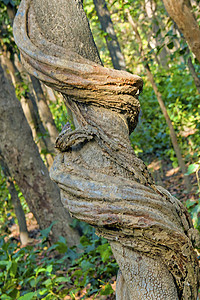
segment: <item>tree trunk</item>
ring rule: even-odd
[[[192,62],[191,55],[188,59],[188,62],[187,62],[189,70],[191,74],[197,89],[197,90],[200,95],[200,79],[195,70],[194,66]]]
[[[163,0],[163,2],[168,13],[172,19],[173,19],[184,36],[189,46],[199,62],[200,62],[200,29],[197,20],[196,20],[194,15],[192,12],[192,7],[190,1],[191,0],[178,0],[180,1],[172,0]]]
[[[40,153],[45,153],[44,157],[49,168],[53,162],[53,154],[55,154],[55,150],[54,146],[56,138],[58,134],[50,109],[46,103],[44,95],[40,84],[38,80],[33,77],[33,84],[35,91],[35,97],[29,92],[25,92],[25,97],[21,95],[21,99],[20,100],[25,114],[32,131],[34,139],[37,143]],[[23,68],[18,59],[16,55],[15,60],[17,63],[18,69],[13,60],[9,58],[7,51],[3,51],[1,59],[3,63],[11,77],[13,83],[15,87],[23,91],[22,84],[24,80],[21,75],[23,72]],[[7,12],[12,25],[13,23],[16,11],[14,7],[9,4],[7,6]],[[28,84],[30,88],[30,83],[28,80]],[[47,131],[49,134],[48,136]]]
[[[155,37],[154,39],[155,41],[155,47],[160,46],[160,39],[162,39],[162,35],[161,30],[159,34],[158,34],[161,24],[160,26],[160,22],[158,22],[156,15],[157,5],[156,3],[150,0],[145,0],[145,8],[147,17],[152,24],[152,32]],[[158,56],[159,56],[161,65],[165,68],[169,67],[168,66],[167,56],[169,55],[168,51],[165,45],[162,49],[159,53]]]
[[[107,46],[112,60],[113,66],[115,69],[122,70],[126,70],[126,65],[124,57],[121,51],[120,47],[114,28],[107,5],[105,0],[93,0],[98,17],[99,20],[103,31],[106,33],[105,37]]]
[[[55,141],[58,135],[58,131],[54,122],[53,117],[48,105],[47,106],[47,101],[44,94],[40,83],[38,79],[33,76],[31,76],[31,79],[35,93],[35,97],[37,102],[38,109],[39,111],[40,117],[44,125],[45,129],[49,132],[50,138],[52,145],[56,144],[55,143]]]
[[[161,109],[164,116],[170,132],[170,136],[173,147],[180,167],[183,175],[184,177],[185,186],[186,186],[188,192],[190,192],[192,187],[191,184],[189,177],[185,175],[187,172],[187,168],[181,154],[181,151],[178,143],[176,134],[170,118],[169,116],[163,100],[161,94],[158,89],[153,75],[147,62],[146,61],[142,42],[137,26],[134,22],[129,12],[128,13],[128,19],[132,27],[135,32],[139,45],[140,53],[141,56],[143,61],[144,67],[147,73],[147,76],[152,86],[156,96]]]
[[[187,64],[188,68],[193,79],[198,92],[199,94],[200,92],[200,79],[198,75],[192,62],[191,55],[189,48],[187,46],[186,54],[187,52],[188,58],[187,60],[186,63],[182,57],[183,61],[183,62]],[[181,38],[181,33],[176,23],[174,22],[173,21],[174,25],[174,29],[176,30],[176,34],[179,34]],[[179,45],[175,47],[177,48],[177,51],[179,47],[180,49]]]
[[[38,100],[36,103],[36,98],[31,91],[31,84],[29,76],[25,71],[21,63],[17,60],[16,64],[17,66],[16,70],[18,71],[18,75],[15,80],[18,80],[18,87],[23,90],[23,86],[21,87],[23,80],[29,87],[29,91],[25,93],[25,97],[22,95],[20,100],[24,113],[31,128],[34,140],[38,147],[39,151],[41,155],[44,159],[48,168],[50,168],[53,162],[53,158],[55,154],[55,150],[54,146],[55,140],[51,136],[47,129],[46,131],[42,118],[39,112]],[[19,74],[24,74],[24,78]],[[15,74],[12,76],[15,76],[16,72]]]
[[[39,149],[40,153],[45,153],[44,157],[49,168],[53,162],[53,157],[52,153],[55,153],[54,144],[51,142],[47,132],[45,129],[39,116],[38,109],[34,98],[29,91],[24,91],[23,84],[23,79],[20,74],[22,70],[18,70],[12,60],[9,59],[6,52],[4,50],[3,53],[0,57],[1,63],[3,67],[10,76],[11,77],[11,81],[18,90],[23,93],[20,96],[20,101],[25,115],[30,127],[32,131],[33,137],[36,142]],[[19,61],[18,64],[19,66]]]
[[[15,186],[11,177],[10,172],[7,165],[4,160],[0,152],[0,164],[7,181],[7,187],[9,192],[11,196],[11,200],[13,205],[16,217],[18,222],[20,235],[21,244],[24,245],[28,243],[29,241],[29,237],[26,222],[24,211],[21,204],[18,194],[15,188]]]
[[[198,265],[191,241],[191,237],[195,232],[186,210],[181,203],[161,187],[155,186],[144,163],[135,156],[129,140],[129,133],[133,131],[137,123],[139,110],[138,95],[142,88],[142,81],[140,77],[121,71],[108,69],[99,64],[99,59],[82,5],[82,0],[44,0],[26,1],[22,0],[15,22],[14,33],[16,42],[20,48],[23,62],[28,71],[47,84],[62,92],[74,115],[76,128],[73,132],[66,128],[59,136],[56,147],[61,151],[56,157],[50,174],[62,190],[62,201],[74,216],[95,226],[98,234],[108,238],[122,273],[119,277],[117,283],[123,290],[118,290],[117,299],[123,300],[162,299],[172,300],[179,299],[193,299],[197,296],[198,274]]]
[[[70,227],[71,218],[61,203],[59,189],[50,179],[48,172],[40,156],[36,145],[33,140],[30,128],[23,113],[20,103],[16,98],[14,89],[5,77],[2,68],[0,68],[0,125],[1,129],[0,133],[1,147],[1,151],[6,163],[9,167],[11,173],[23,194],[31,211],[34,215],[41,229],[48,227],[54,221],[58,222],[52,227],[52,240],[57,240],[60,235],[66,237],[69,246],[71,246],[78,243],[79,239],[77,232]]]

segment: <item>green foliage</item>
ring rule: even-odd
[[[86,13],[89,20],[91,29],[93,34],[94,40],[97,46],[103,64],[112,68],[112,63],[110,55],[106,45],[105,36],[107,36],[107,32],[106,34],[102,29],[96,13],[95,8],[93,1],[94,0],[84,0],[84,9]]]
[[[12,27],[12,22],[9,17],[7,11],[7,5],[10,5],[15,11],[15,7],[19,4],[20,1],[19,0],[13,1],[15,0],[4,0],[0,1],[0,12],[1,10],[0,17],[0,47],[6,48],[11,54],[11,56],[18,51],[14,41]]]
[[[176,132],[178,136],[178,141],[181,147],[186,160],[191,161],[196,159],[200,153],[195,151],[196,145],[200,144],[199,125],[200,118],[199,113],[200,106],[199,104],[200,96],[196,92],[196,88],[190,75],[183,64],[179,65],[173,66],[168,71],[162,70],[156,74],[155,78],[156,78],[159,89],[162,94],[166,106]],[[140,97],[141,108],[140,121],[136,130],[131,136],[131,140],[134,148],[138,154],[141,153],[148,163],[152,159],[152,154],[160,159],[169,157],[173,163],[175,168],[177,165],[177,160],[173,149],[171,143],[169,135],[169,131],[164,118],[152,88],[149,83],[145,81],[143,92]]]
[[[0,299],[8,299],[62,299],[67,295],[75,295],[84,288],[86,287],[86,292],[82,299],[87,299],[87,296],[94,294],[109,295],[114,293],[109,281],[112,276],[116,274],[118,267],[112,255],[110,246],[107,241],[96,236],[93,228],[85,224],[82,227],[84,234],[81,239],[79,247],[70,249],[67,246],[66,240],[62,237],[59,238],[58,242],[48,247],[47,238],[51,228],[50,227],[43,231],[38,244],[34,246],[28,246],[21,248],[15,243],[10,240],[5,236],[0,236]]]
[[[11,196],[7,188],[6,178],[3,173],[3,172],[0,166],[0,200],[1,198],[0,207],[0,234],[4,234],[5,232],[9,233],[9,229],[11,225],[15,223],[17,224],[17,220],[12,203],[11,198]],[[23,210],[27,213],[29,212],[29,209],[23,196],[17,185],[14,182],[17,193],[18,191],[18,196],[22,206]]]
[[[198,188],[196,193],[199,195],[199,199],[198,200],[192,199],[188,199],[186,202],[186,206],[191,215],[194,225],[194,227],[198,229],[200,232],[200,217],[199,219],[200,213],[200,179],[199,175],[200,167],[200,159],[197,163],[189,165],[188,170],[186,175],[189,175],[195,173],[196,175],[197,180]]]
[[[6,5],[8,5],[9,4],[14,7],[18,5],[19,5],[20,1],[21,0],[0,0]]]
[[[0,203],[0,233],[4,232],[7,230],[9,223],[10,216],[12,219],[13,214],[13,210],[10,199],[10,196],[7,189],[6,183],[6,179],[3,175],[1,168],[0,169],[0,199],[2,199]]]
[[[21,97],[26,97],[27,93],[31,92],[30,91],[28,84],[26,84],[26,83],[22,81],[22,82],[16,84],[15,91],[16,95],[19,101],[20,99],[21,101]]]
[[[58,130],[60,132],[65,124],[69,121],[67,116],[68,116],[66,107],[63,101],[58,97],[56,98],[56,102],[50,101],[49,107],[50,107],[52,114],[54,118],[55,123]]]

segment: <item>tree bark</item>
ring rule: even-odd
[[[117,294],[117,299],[123,300],[162,299],[172,300],[179,299],[193,299],[197,298],[198,272],[198,265],[192,243],[195,233],[190,219],[186,210],[177,199],[173,197],[164,189],[155,185],[144,163],[135,156],[129,140],[129,133],[136,127],[139,110],[138,95],[142,88],[142,81],[140,77],[121,71],[108,69],[99,64],[99,59],[84,12],[81,0],[45,0],[26,1],[22,0],[15,22],[14,33],[16,42],[21,52],[23,63],[29,72],[47,84],[62,92],[74,115],[76,128],[73,132],[65,128],[58,137],[57,146],[60,152],[56,157],[51,171],[51,175],[61,188],[62,201],[74,216],[95,226],[98,234],[108,238],[122,273],[119,277],[117,283],[123,290]],[[151,270],[152,264],[154,273],[148,274],[143,271]]]
[[[132,27],[135,32],[137,40],[139,44],[140,54],[142,58],[145,70],[146,70],[147,74],[147,76],[152,86],[163,114],[164,116],[170,132],[170,136],[173,147],[182,173],[184,177],[185,186],[186,186],[188,192],[190,192],[192,187],[191,184],[189,177],[186,175],[187,171],[187,168],[183,159],[182,156],[175,131],[168,113],[163,100],[162,97],[161,93],[159,91],[148,63],[145,58],[145,57],[142,40],[138,31],[137,26],[134,22],[129,12],[128,13],[128,19]]]
[[[163,2],[168,13],[172,19],[173,19],[184,36],[189,46],[199,62],[200,62],[200,29],[197,20],[196,20],[194,15],[192,12],[192,7],[190,1],[191,0],[178,0],[180,1],[172,0],[163,0]]]
[[[38,79],[33,76],[31,76],[31,79],[35,93],[35,95],[39,112],[42,123],[43,122],[45,129],[49,132],[50,138],[52,145],[56,144],[55,143],[55,141],[58,135],[58,131],[54,122],[53,117],[48,105],[40,83]]]
[[[183,62],[187,64],[188,68],[193,79],[198,92],[199,94],[200,92],[200,79],[197,72],[196,71],[194,66],[192,62],[191,55],[191,53],[189,48],[188,46],[186,52],[188,56],[188,57],[186,61],[186,63],[183,58],[184,57],[181,57],[183,61]],[[177,35],[178,33],[181,37],[181,33],[176,23],[174,22],[173,21],[174,25],[174,28],[176,32]],[[178,50],[179,49],[179,45],[174,44],[176,45],[176,49]]]
[[[5,77],[3,70],[0,67],[0,123],[1,129],[0,133],[1,145],[1,151],[6,163],[9,167],[10,172],[15,179],[27,202],[30,209],[33,213],[41,229],[48,227],[54,221],[58,222],[52,227],[52,240],[57,240],[60,235],[66,237],[69,246],[71,246],[78,243],[79,239],[78,233],[70,227],[71,218],[68,213],[64,208],[60,200],[60,195],[58,187],[51,181],[47,170],[40,156],[36,145],[33,140],[30,128],[23,113],[20,103],[16,98],[14,89]]]
[[[9,169],[2,156],[0,151],[0,164],[7,181],[7,187],[9,192],[11,196],[11,199],[14,209],[17,220],[18,221],[19,229],[21,244],[24,245],[28,243],[29,241],[28,229],[27,228],[25,215],[19,197],[12,179],[10,173]]]
[[[105,0],[93,0],[98,17],[99,20],[103,31],[106,33],[105,37],[107,46],[111,57],[113,66],[115,69],[122,70],[126,70],[126,65],[124,57],[121,51],[120,47],[114,28],[107,5]]]
[[[33,137],[37,144],[40,153],[45,153],[44,157],[49,168],[52,165],[53,161],[53,153],[55,153],[54,144],[51,142],[46,130],[45,129],[39,116],[38,109],[34,98],[29,91],[24,92],[23,83],[23,79],[21,75],[20,75],[22,70],[18,70],[12,60],[8,58],[8,54],[4,50],[0,56],[1,64],[8,74],[12,83],[14,84],[15,88],[19,89],[20,92],[23,92],[24,95],[20,94],[20,102],[27,120],[32,131]],[[20,64],[18,61],[18,65]]]

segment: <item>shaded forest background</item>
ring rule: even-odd
[[[32,156],[35,166],[30,167],[28,157],[18,163],[10,153],[5,154],[6,146],[1,132],[0,157],[1,170],[0,175],[0,271],[0,299],[114,299],[116,274],[118,267],[114,259],[109,245],[106,240],[96,236],[93,227],[70,218],[59,203],[60,199],[59,192],[49,178],[48,171],[52,164],[56,151],[54,144],[58,134],[66,124],[73,127],[71,115],[64,105],[62,96],[43,85],[36,79],[28,75],[21,64],[19,53],[12,34],[13,19],[20,1],[0,0],[0,79],[1,89],[12,92],[1,93],[4,97],[0,111],[0,125],[8,137],[12,137],[12,146],[15,151],[24,151],[26,140],[31,150],[27,156]],[[200,64],[190,50],[182,34],[172,19],[168,16],[162,1],[156,0],[107,0],[84,0],[84,7],[89,20],[92,32],[104,66],[128,71],[141,76],[144,81],[144,87],[140,97],[141,111],[138,125],[130,138],[135,153],[145,161],[157,184],[164,186],[187,207],[196,228],[200,229],[199,213],[200,209],[200,183],[199,179],[200,157]],[[18,115],[29,123],[16,144],[13,140],[16,134],[13,130]],[[200,22],[200,12],[199,1],[191,1],[192,11],[198,23]],[[12,100],[17,111],[3,107]],[[56,191],[53,195],[44,194],[44,189]],[[41,171],[45,178],[40,183]],[[35,181],[37,181],[38,192],[36,194]],[[6,128],[1,124],[7,124]]]

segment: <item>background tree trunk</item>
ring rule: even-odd
[[[192,12],[192,7],[190,1],[191,0],[182,0],[178,1],[174,0],[163,0],[163,2],[167,11],[170,16],[175,22],[183,34],[191,49],[194,54],[199,62],[200,62],[200,29],[197,20],[196,20],[194,15]]]
[[[40,83],[38,79],[37,79],[33,76],[31,76],[31,79],[35,93],[35,97],[37,102],[38,109],[39,111],[40,117],[45,128],[49,133],[52,145],[56,144],[55,143],[55,141],[58,135],[58,131],[54,122],[52,114],[47,103],[46,98],[44,94]]]
[[[199,94],[200,94],[200,79],[196,71],[192,62],[192,59],[190,55],[188,58],[187,65],[188,63],[188,67],[193,79]]]
[[[19,197],[12,179],[11,176],[9,169],[2,156],[0,151],[0,164],[7,181],[7,187],[11,196],[11,200],[13,205],[16,216],[18,222],[20,235],[21,244],[24,245],[28,243],[29,242],[29,238],[24,211],[21,204]]]
[[[162,26],[162,25],[157,19],[156,13],[157,9],[157,5],[155,1],[149,0],[145,0],[145,6],[146,14],[150,21],[150,24],[152,24],[152,31],[153,39],[155,42],[155,47],[157,47],[161,46],[160,40],[162,39],[162,32],[160,26]],[[168,50],[165,45],[164,45],[158,55],[160,63],[164,68],[167,68],[168,66],[168,61],[167,57],[169,54]]]
[[[93,0],[95,7],[102,29],[106,34],[105,35],[106,42],[108,49],[109,50],[113,65],[114,68],[120,70],[126,70],[126,65],[124,57],[121,51],[120,47],[114,28],[107,5],[105,0]]]
[[[0,133],[1,145],[1,151],[12,175],[15,179],[27,202],[30,209],[33,213],[41,229],[48,227],[53,221],[57,221],[56,225],[53,226],[51,240],[57,240],[60,235],[64,236],[67,239],[69,247],[79,242],[79,236],[77,232],[70,227],[71,219],[68,212],[64,208],[60,200],[60,195],[58,187],[51,180],[47,170],[40,156],[36,145],[33,140],[30,128],[26,120],[19,102],[16,98],[14,89],[5,77],[2,68],[0,68],[0,123],[1,129]]]
[[[20,100],[23,110],[27,120],[32,131],[33,137],[37,144],[39,150],[41,154],[46,153],[45,159],[48,167],[52,166],[53,160],[53,155],[52,155],[55,151],[54,145],[51,141],[47,131],[46,131],[40,118],[37,105],[33,95],[32,96],[29,90],[24,90],[23,84],[24,80],[21,75],[23,68],[21,66],[19,71],[12,60],[8,58],[8,53],[4,51],[0,58],[3,68],[5,69],[11,81],[14,85],[16,89],[18,89]],[[20,66],[19,60],[17,66]],[[30,83],[26,82],[27,86]]]

